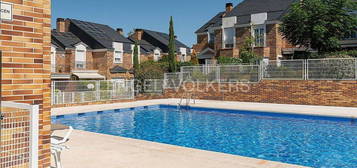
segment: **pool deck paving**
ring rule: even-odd
[[[71,149],[63,151],[62,156],[62,161],[63,167],[70,168],[98,168],[102,167],[109,168],[296,168],[303,166],[288,164],[252,158],[195,149],[165,144],[134,139],[76,130],[70,135],[70,141],[65,144]],[[252,103],[201,100],[197,100],[196,104],[189,104],[192,106],[217,108],[246,110],[263,111],[283,113],[305,114],[357,118],[357,108],[317,106],[291,105]],[[159,100],[151,100],[111,104],[56,108],[52,109],[52,115],[61,115],[88,112],[108,110],[141,106],[155,105],[159,104],[176,105],[180,99],[163,99]],[[56,135],[63,135],[63,132],[57,130]]]
[[[67,145],[69,149],[62,152],[62,163],[64,168],[304,168],[301,166],[293,165],[245,157],[215,152],[201,150],[152,142],[121,137],[94,133],[84,131],[74,130]],[[63,134],[63,131],[56,134],[59,135]]]

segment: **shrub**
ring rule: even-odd
[[[240,64],[242,63],[242,59],[238,58],[231,57],[221,56],[219,57],[218,58],[218,64],[229,65],[235,65]]]

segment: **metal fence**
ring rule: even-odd
[[[272,61],[262,62],[262,69],[263,79],[284,80],[357,80],[357,59],[353,58],[333,58],[331,59],[318,59],[296,60],[288,60]]]
[[[278,80],[304,80],[305,78],[305,60],[281,60],[273,61],[275,60],[271,60],[269,61],[262,61],[262,79],[267,79],[267,80],[271,79]]]
[[[220,65],[214,66],[210,65],[198,66],[187,66],[181,67],[181,72],[177,73],[166,73],[164,76],[164,88],[179,88],[184,81],[203,82],[231,83],[242,82],[248,82],[253,83],[262,80],[357,80],[357,58],[337,58],[335,59],[319,59],[297,60],[277,60],[261,61],[260,65]]]
[[[169,88],[179,88],[182,84],[183,82],[191,79],[191,74],[182,72],[177,72],[179,73],[166,73],[164,74],[163,87],[164,89]]]
[[[145,79],[143,85],[142,84],[143,90],[142,88],[143,93],[163,93],[164,89],[164,80],[162,79]]]
[[[19,103],[9,102],[1,102],[0,125],[0,168],[20,168],[24,167],[37,168],[38,166],[38,150],[39,124],[39,105],[31,105]]]
[[[305,79],[312,80],[357,80],[357,59],[345,58],[347,59],[339,58],[337,59],[313,59],[307,60],[307,78]]]
[[[181,67],[181,72],[182,74],[186,74],[186,80],[188,80],[196,82],[217,82],[221,83],[242,82],[258,82],[260,79],[260,66],[258,65],[223,65],[219,66],[193,66]]]
[[[88,102],[94,102],[112,100],[117,100],[134,99],[134,80],[116,80],[94,81],[84,81],[80,80],[78,81],[54,81],[52,84],[52,104],[76,104]]]

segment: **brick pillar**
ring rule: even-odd
[[[222,36],[223,38],[222,34],[222,30],[220,28],[219,30],[215,30],[215,46],[214,44],[215,49],[217,58],[220,54],[220,49],[222,49]]]
[[[1,1],[13,4],[13,21],[0,21],[0,49],[3,53],[2,58],[2,90],[3,92],[1,100],[6,101],[12,101],[24,103],[40,105],[39,124],[40,133],[39,138],[39,168],[50,167],[50,112],[51,108],[50,87],[51,81],[50,77],[51,69],[50,49],[51,43],[51,0],[1,0]],[[19,165],[23,163],[12,163],[12,166],[26,167],[26,165]]]

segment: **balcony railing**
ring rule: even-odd
[[[53,64],[51,66],[51,72],[54,73],[69,73],[75,70],[98,70],[102,65],[100,64],[88,61],[75,61],[70,64],[68,63],[63,64],[59,63]]]

